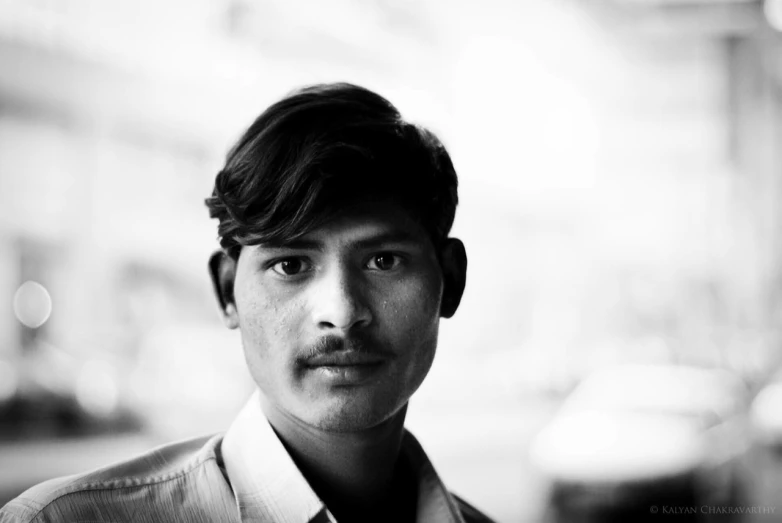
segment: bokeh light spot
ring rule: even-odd
[[[37,328],[43,325],[49,318],[52,311],[52,303],[50,295],[44,286],[37,282],[33,281],[25,281],[17,290],[14,296],[13,304],[14,312],[18,320],[27,327],[33,328]]]

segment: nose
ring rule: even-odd
[[[319,283],[312,290],[312,302],[313,320],[318,328],[324,330],[337,330],[346,332],[355,327],[365,326],[370,324],[372,320],[372,314],[366,298],[364,286],[361,279],[361,275],[352,273],[349,267],[336,267],[321,274]]]

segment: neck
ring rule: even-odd
[[[290,416],[264,401],[262,405],[264,413],[296,464],[313,489],[339,521],[350,521],[358,515],[373,511],[391,501],[404,473],[401,466],[397,466],[399,453],[404,430],[406,405],[390,418],[377,426],[355,432],[329,432],[312,427]]]

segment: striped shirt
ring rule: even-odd
[[[223,522],[336,523],[335,519],[302,475],[262,413],[257,391],[234,421],[226,434],[169,444],[127,461],[91,472],[47,481],[28,490],[0,509],[0,523],[57,522],[104,523],[131,522]],[[418,501],[416,522],[421,523],[454,523],[491,522],[488,518],[459,498],[447,491],[417,440],[405,430],[401,450],[402,456],[409,461],[418,478]]]

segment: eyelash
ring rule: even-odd
[[[267,268],[279,276],[287,278],[294,278],[312,270],[312,262],[304,257],[290,256],[270,261]],[[307,268],[295,274],[287,274],[281,271],[275,270],[275,267],[285,262],[289,262],[292,261],[297,261]]]
[[[390,255],[394,257],[394,264],[392,268],[385,271],[378,269],[376,269],[380,272],[390,272],[399,268],[399,266],[404,264],[406,260],[402,255],[389,251],[383,251],[372,255],[365,264],[365,266],[375,260],[379,257],[385,255]]]
[[[281,277],[286,278],[294,278],[312,270],[312,262],[305,257],[291,256],[272,260],[267,264],[266,268]],[[390,251],[381,251],[371,255],[364,264],[365,267],[374,261],[379,257],[385,255],[390,255],[394,257],[394,264],[392,268],[385,271],[378,269],[369,269],[378,272],[391,272],[397,269],[408,261],[406,257],[398,253]],[[294,274],[286,274],[281,270],[279,271],[274,268],[285,262],[291,261],[300,262],[305,268]]]

